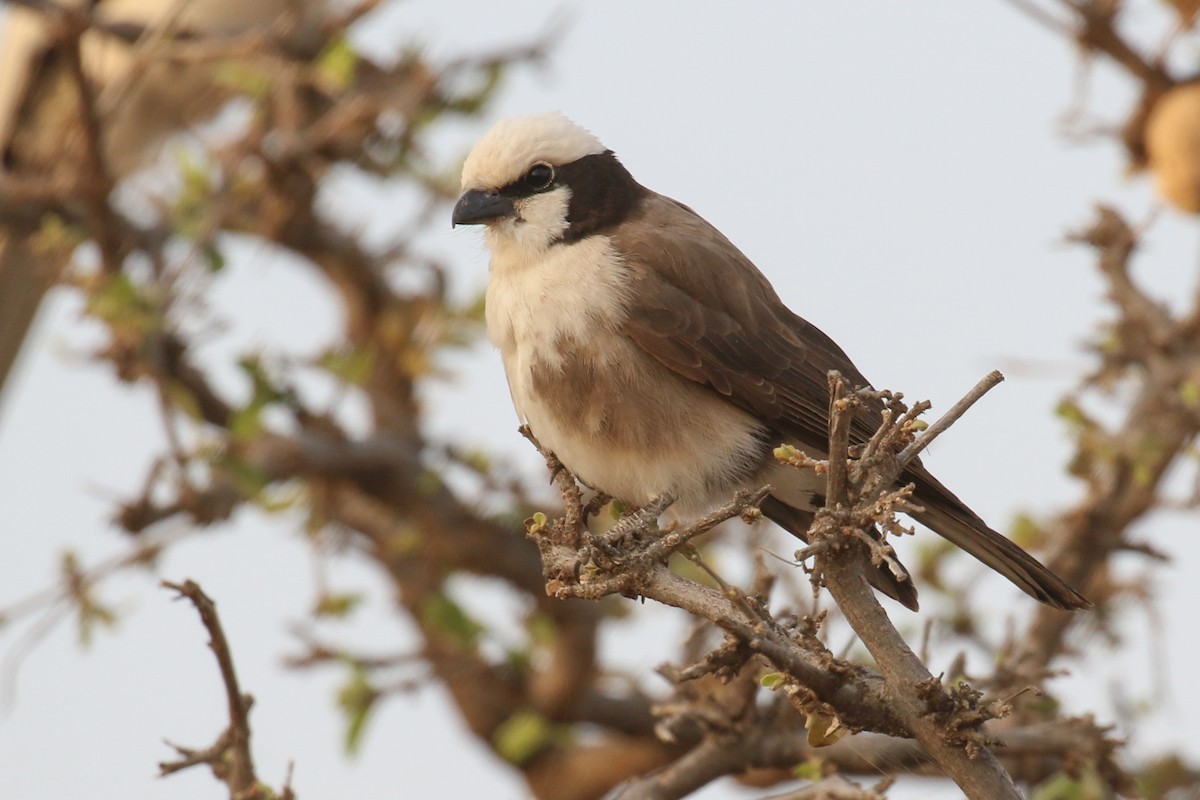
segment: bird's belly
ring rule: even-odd
[[[687,514],[728,498],[732,491],[758,474],[775,446],[764,425],[709,388],[676,375],[619,333],[626,313],[629,273],[605,236],[594,236],[573,244],[556,246],[536,260],[522,253],[493,256],[486,303],[489,339],[500,349],[515,408],[544,448],[553,451],[566,467],[587,484],[625,502],[640,505],[663,493],[677,497],[677,510]]]
[[[547,359],[532,351],[518,352],[508,368],[515,404],[537,438],[585,483],[625,502],[640,505],[663,493],[677,497],[677,510],[685,514],[699,511],[713,502],[726,500],[732,491],[760,470],[774,446],[761,423],[711,390],[675,375],[616,334],[607,334],[584,345],[559,341],[554,359]]]

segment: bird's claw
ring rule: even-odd
[[[610,561],[618,561],[629,555],[622,546],[625,541],[641,532],[646,531],[676,499],[669,495],[661,495],[653,498],[649,503],[627,515],[606,531],[589,537],[587,544],[580,551],[581,561],[595,561],[595,556],[599,555]]]

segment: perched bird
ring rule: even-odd
[[[596,137],[556,112],[501,120],[475,145],[464,163],[461,196],[453,210],[453,224],[482,224],[491,259],[486,299],[487,334],[501,353],[514,405],[540,442],[586,484],[630,504],[644,505],[667,496],[683,514],[729,499],[736,488],[775,487],[761,507],[765,515],[803,540],[825,485],[812,471],[781,466],[772,450],[786,441],[821,459],[828,442],[828,370],[838,369],[853,385],[868,383],[837,343],[785,306],[764,276],[728,239],[688,207],[643,187]],[[1087,608],[1088,601],[1019,547],[989,527],[916,461],[901,478],[916,483],[917,519],[1042,602],[1064,609]],[[875,588],[916,610],[916,589],[883,566],[867,574]],[[852,439],[865,442],[882,421],[878,405],[856,415]]]

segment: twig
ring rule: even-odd
[[[676,575],[656,560],[643,564],[638,571],[624,571],[578,583],[570,579],[576,554],[572,548],[538,538],[547,574],[561,576],[547,581],[546,593],[559,598],[574,597],[592,599],[628,592],[681,609],[699,618],[707,619],[748,644],[751,650],[762,654],[782,672],[792,676],[822,700],[837,708],[846,724],[855,728],[905,735],[906,729],[891,712],[878,691],[878,676],[857,666],[835,663],[830,654],[813,641],[797,642],[791,631],[778,626],[763,608],[748,614],[748,605],[730,596]]]
[[[901,468],[911,462],[939,436],[960,418],[963,414],[989,391],[1005,379],[998,370],[993,370],[978,382],[971,390],[901,452],[895,457]]]
[[[1059,19],[1029,0],[1004,0],[1046,29],[1066,37],[1071,37],[1073,32],[1069,24]]]
[[[182,757],[177,761],[160,763],[160,774],[164,776],[200,764],[208,764],[216,777],[228,785],[232,798],[246,799],[259,798],[267,799],[269,790],[260,785],[255,773],[250,745],[251,735],[249,711],[254,699],[240,690],[230,649],[213,602],[194,581],[188,580],[181,584],[164,581],[160,585],[176,592],[194,605],[209,635],[209,645],[217,661],[226,693],[229,725],[213,746],[202,750],[191,750],[177,746],[173,746]]]
[[[56,36],[58,48],[67,64],[76,92],[78,103],[78,116],[83,134],[84,163],[88,180],[82,181],[83,199],[88,212],[90,232],[95,238],[105,272],[113,275],[120,269],[121,259],[116,234],[119,228],[108,204],[115,182],[106,161],[103,143],[104,130],[101,124],[94,89],[84,69],[81,52],[81,37],[87,29],[86,15],[78,12],[69,12],[57,16]]]
[[[827,538],[851,543],[837,551],[816,557],[827,588],[877,664],[885,681],[884,694],[895,714],[951,779],[973,800],[1019,800],[1021,796],[1011,778],[971,727],[954,721],[955,704],[894,628],[864,576],[859,539],[843,537],[848,511],[866,503],[865,524],[871,524],[870,508],[877,498],[869,495],[855,497],[858,488],[849,486],[847,470],[834,466],[848,464],[849,425],[857,406],[842,376],[831,372],[831,409],[826,499],[826,508],[819,512],[809,534],[815,542]],[[970,394],[954,407],[965,409],[976,399]],[[986,378],[975,390],[980,395],[990,387]],[[944,425],[929,428],[935,435],[953,422],[953,418]],[[891,468],[898,473],[899,463]]]
[[[834,776],[822,780],[809,786],[794,791],[767,797],[762,800],[884,800],[884,796],[874,791],[866,790],[838,776]]]

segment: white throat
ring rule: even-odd
[[[515,204],[516,216],[496,221],[487,225],[484,234],[485,242],[492,256],[492,266],[527,263],[543,258],[548,250],[561,239],[568,226],[567,214],[569,209],[570,191],[567,187],[559,187],[550,191],[518,200]]]

